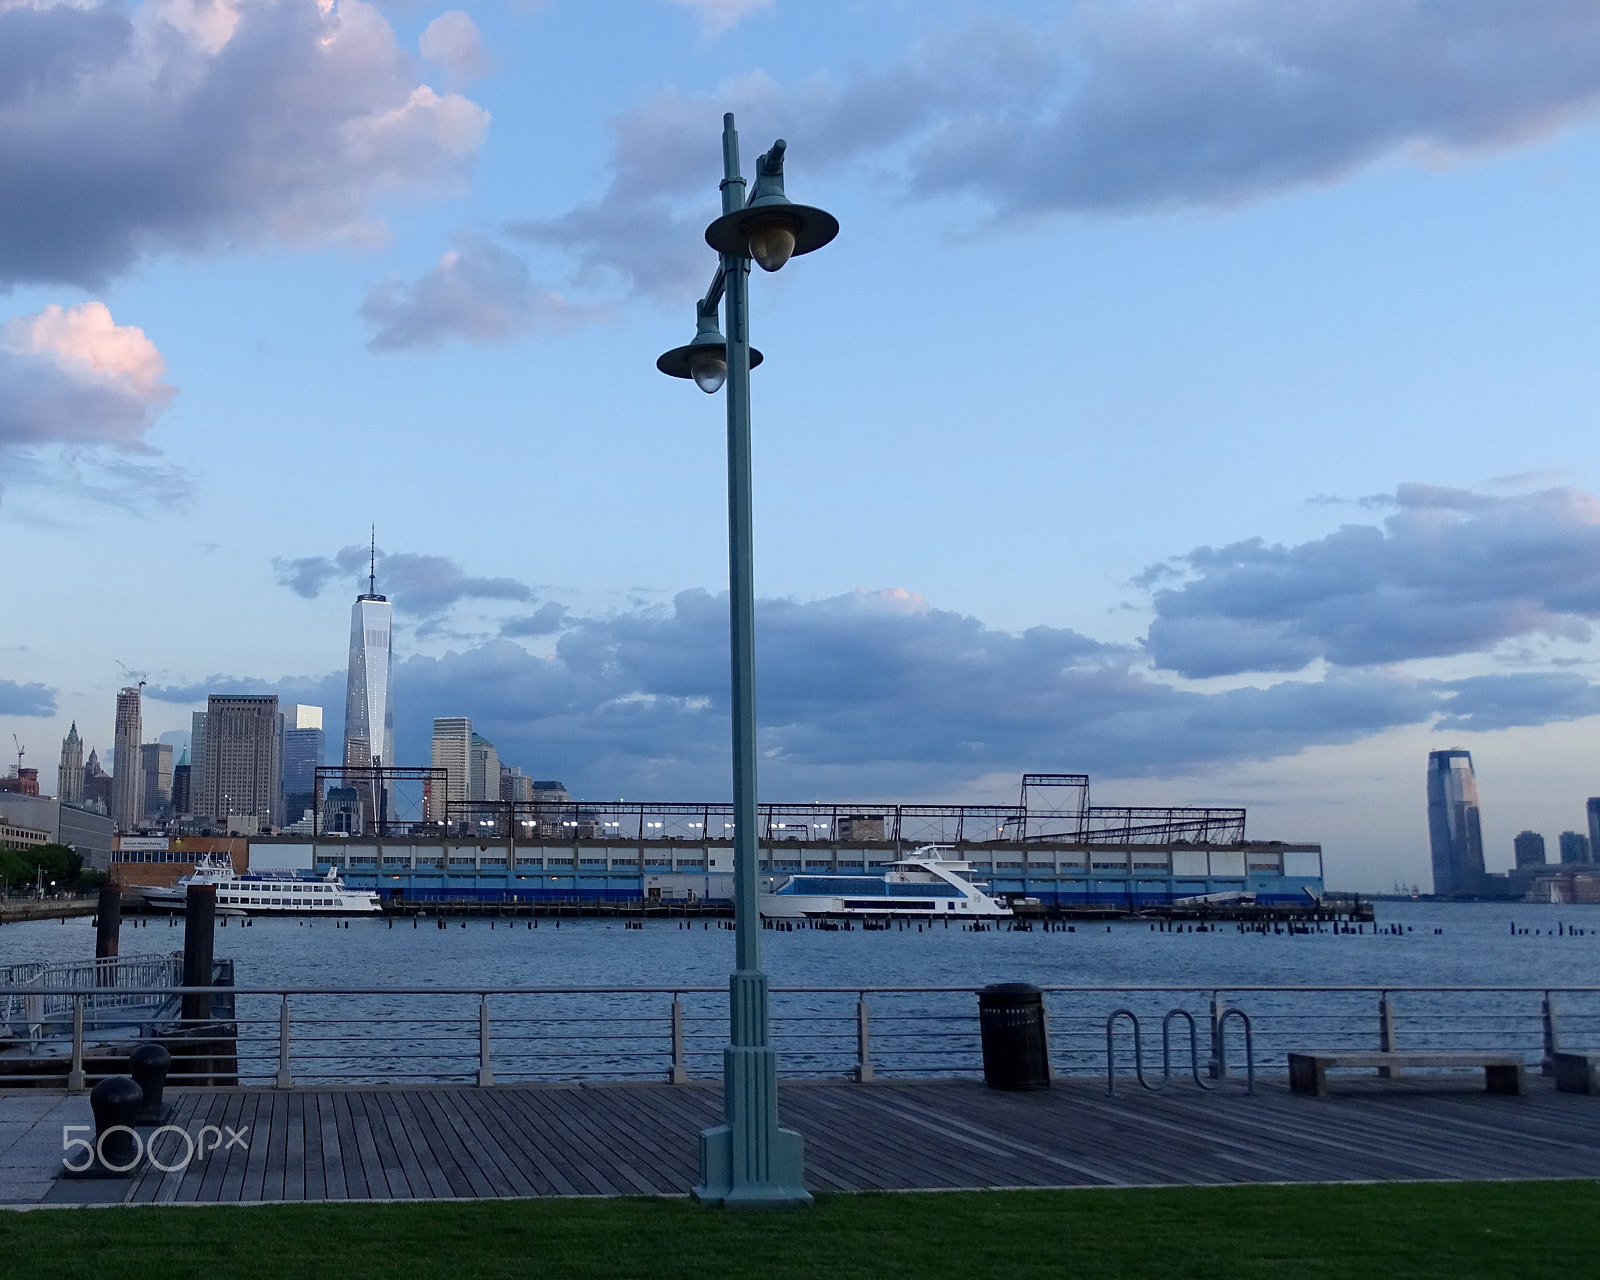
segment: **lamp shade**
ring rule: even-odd
[[[778,270],[790,256],[806,254],[826,245],[838,235],[839,221],[821,208],[792,203],[784,193],[783,161],[786,144],[781,138],[757,162],[757,179],[750,199],[742,208],[719,217],[709,225],[704,236],[709,246],[723,255],[754,258],[765,270]]]

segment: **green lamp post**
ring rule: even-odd
[[[707,393],[727,387],[736,967],[730,978],[730,1040],[724,1051],[724,1123],[701,1132],[699,1181],[693,1192],[700,1201],[729,1205],[784,1205],[810,1202],[803,1184],[803,1141],[799,1133],[779,1127],[777,1113],[777,1064],[769,1033],[767,976],[761,968],[758,887],[759,845],[754,671],[749,372],[763,357],[749,346],[748,279],[752,259],[768,272],[780,269],[790,257],[827,245],[838,233],[838,221],[822,210],[791,203],[783,192],[784,141],[780,140],[758,160],[755,188],[746,202],[733,115],[724,116],[723,144],[725,175],[721,185],[723,214],[706,229],[706,241],[722,258],[706,296],[698,304],[695,340],[660,356],[657,368],[672,376],[692,379]],[[726,337],[717,328],[718,305],[725,301]]]

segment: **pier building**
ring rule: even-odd
[[[874,874],[919,845],[948,844],[998,896],[1036,900],[1041,909],[1135,909],[1173,905],[1186,899],[1251,900],[1263,905],[1308,905],[1324,893],[1321,845],[1246,839],[1243,808],[1091,806],[1084,775],[1026,775],[1018,805],[768,804],[760,806],[763,886],[775,886],[791,874]],[[390,905],[438,903],[521,904],[725,903],[732,898],[732,805],[721,802],[501,802],[452,804],[450,822],[393,823],[384,834],[346,834],[335,829],[339,812],[320,813],[315,836],[251,837],[247,852],[251,868],[337,869],[351,889],[375,889]],[[163,878],[184,855],[119,854],[119,875],[128,883],[141,883],[140,856],[163,862]]]

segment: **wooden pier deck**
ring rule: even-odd
[[[1263,1080],[1252,1098],[1235,1083],[1211,1094],[1176,1084],[1167,1094],[1148,1094],[1131,1081],[1110,1098],[1097,1080],[1064,1080],[1048,1091],[1020,1094],[995,1092],[974,1079],[872,1082],[787,1082],[780,1093],[784,1121],[806,1135],[808,1184],[815,1190],[847,1190],[1600,1177],[1600,1098],[1558,1093],[1542,1078],[1521,1098],[1485,1094],[1477,1081],[1348,1082],[1339,1095],[1321,1100],[1292,1095],[1281,1080]],[[119,1183],[53,1181],[61,1156],[61,1125],[90,1120],[86,1098],[18,1092],[0,1095],[0,1202],[232,1203],[558,1196],[682,1195],[695,1181],[696,1131],[720,1118],[720,1083],[546,1085],[187,1090],[175,1093],[172,1123],[195,1135],[203,1124],[244,1132],[244,1139],[170,1174],[151,1169]]]

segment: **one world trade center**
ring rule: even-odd
[[[375,590],[375,539],[369,563],[369,591],[358,596],[352,608],[345,722],[344,754],[345,786],[356,788],[363,827],[368,829],[375,821],[380,830],[387,820],[387,791],[381,770],[394,764],[394,734],[392,689],[392,605]]]

